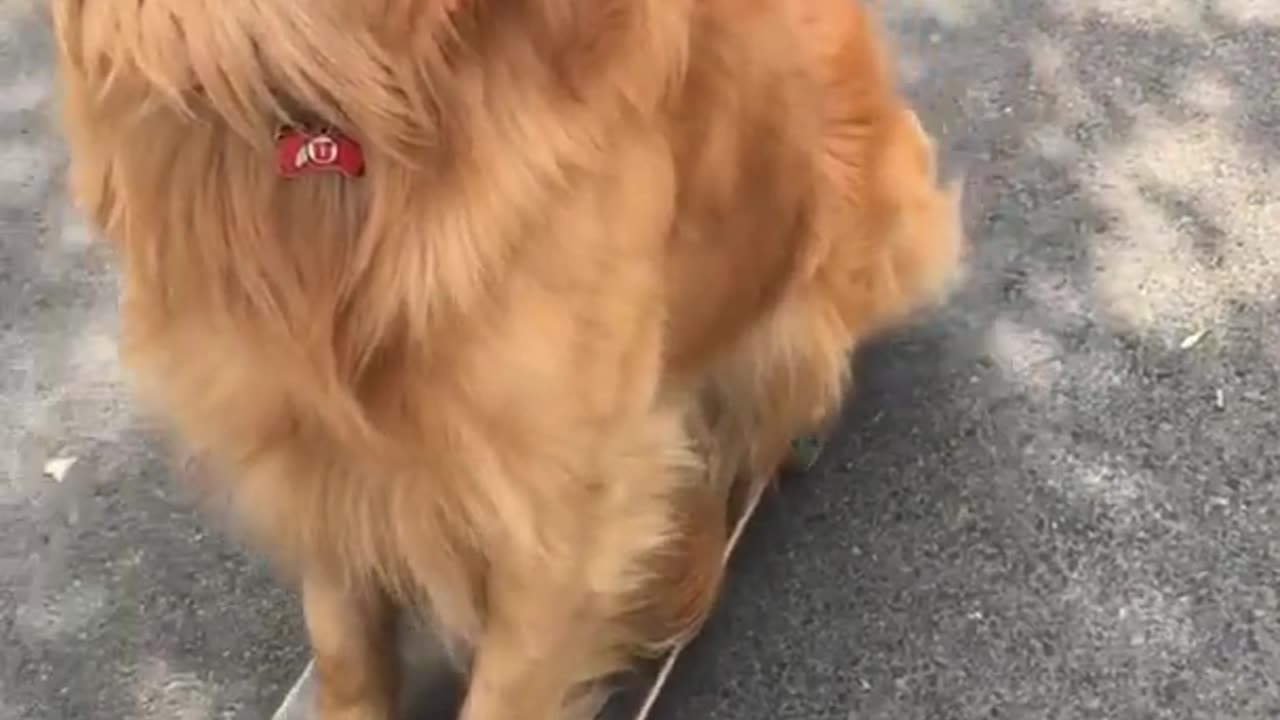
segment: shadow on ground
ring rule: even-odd
[[[1093,0],[1080,3],[916,0],[887,9],[902,46],[909,89],[967,181],[967,224],[975,245],[971,281],[944,315],[871,349],[860,362],[860,390],[825,465],[775,496],[746,542],[719,614],[687,657],[655,716],[664,720],[899,720],[951,718],[1268,718],[1280,715],[1280,423],[1276,416],[1280,346],[1280,246],[1273,238],[1280,221],[1280,11],[1274,3]]]

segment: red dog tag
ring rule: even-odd
[[[349,177],[358,177],[364,173],[364,160],[361,145],[347,136],[330,130],[312,131],[291,127],[280,129],[277,135],[277,167],[280,174],[287,179],[295,178],[314,173],[337,172]]]

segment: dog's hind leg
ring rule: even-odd
[[[302,591],[305,619],[314,655],[318,681],[317,692],[318,720],[390,720],[395,717],[398,677],[395,647],[396,613],[390,601],[380,590],[370,587],[355,587],[319,572],[304,574]]]
[[[735,516],[744,501],[755,495],[754,486],[772,480],[782,468],[806,469],[815,462],[830,425],[848,391],[850,380],[850,358],[855,344],[834,308],[812,289],[797,288],[712,373],[702,393],[704,412],[709,418],[710,451],[720,469],[721,481],[735,483],[730,513]]]
[[[629,619],[638,638],[639,650],[647,654],[659,655],[689,640],[698,633],[710,614],[719,593],[724,574],[724,554],[731,530],[730,519],[726,513],[729,487],[691,476],[691,481],[679,488],[673,503],[673,525],[669,539],[649,560],[647,589],[642,592],[640,607]],[[707,471],[699,469],[700,475]]]

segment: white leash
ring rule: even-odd
[[[689,638],[675,647],[668,655],[654,681],[642,707],[634,720],[646,720],[656,703],[664,686],[681,654],[693,638]],[[727,565],[749,521],[756,511],[766,490],[771,483],[762,482],[755,490],[747,506],[737,522],[729,539],[722,558],[722,567]]]

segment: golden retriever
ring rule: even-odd
[[[842,0],[52,0],[73,196],[115,250],[122,270],[122,355],[146,401],[163,413],[192,450],[212,459],[243,527],[299,584],[319,681],[318,707],[323,720],[390,718],[399,681],[391,648],[397,608],[419,610],[456,646],[469,674],[463,720],[580,720],[597,714],[611,674],[696,632],[719,588],[727,506],[736,479],[764,479],[784,459],[791,437],[820,429],[844,397],[849,355],[862,340],[943,299],[963,255],[957,191],[938,187],[933,147],[899,92],[873,17]]]

